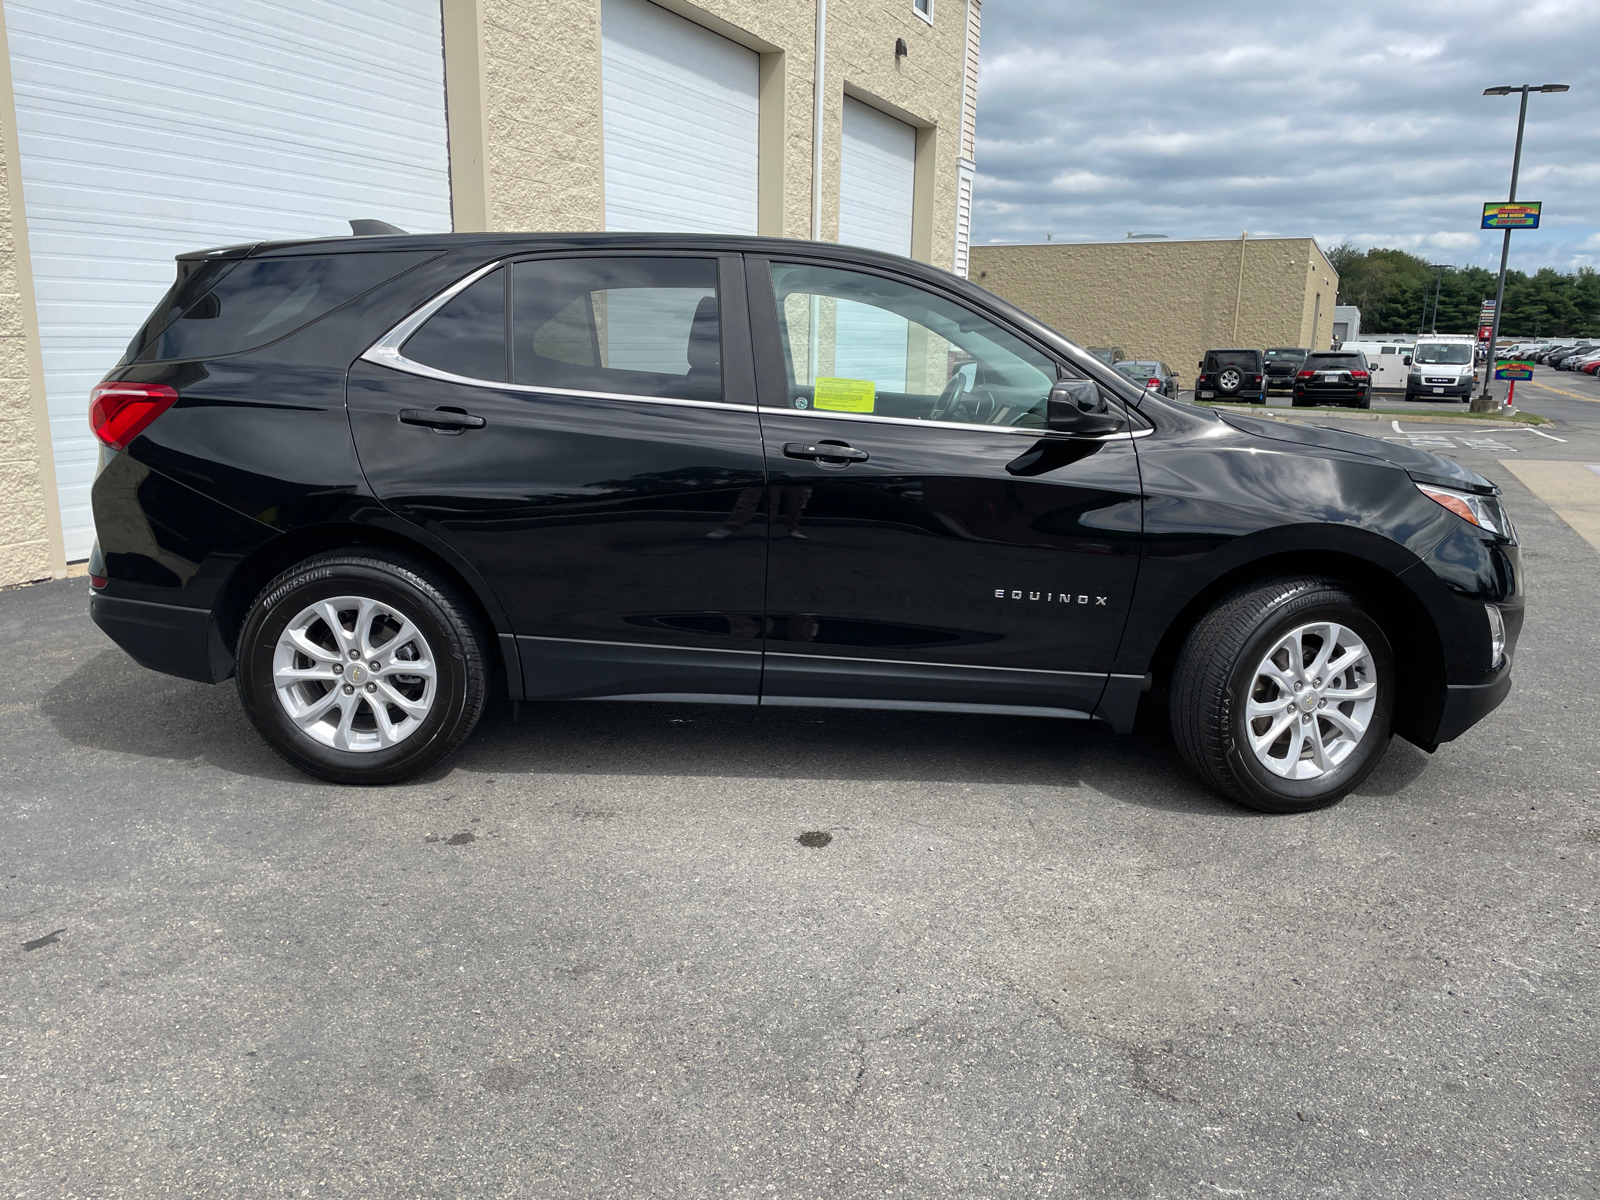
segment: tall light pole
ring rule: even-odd
[[[1486,358],[1485,372],[1481,394],[1473,399],[1470,406],[1473,411],[1489,411],[1497,406],[1489,391],[1495,363],[1495,350],[1500,324],[1511,235],[1511,228],[1506,228],[1504,235],[1495,306]],[[1502,96],[1520,92],[1521,98],[1509,197],[1508,202],[1515,202],[1529,92],[1557,93],[1569,91],[1569,84],[1523,85],[1518,86],[1501,86],[1485,89],[1483,96]]]

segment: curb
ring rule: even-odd
[[[1377,412],[1363,410],[1331,411],[1296,408],[1281,409],[1254,405],[1218,405],[1201,403],[1200,407],[1240,414],[1294,422],[1337,420],[1379,422],[1403,422],[1420,425],[1447,424],[1486,429],[1501,428],[1532,428],[1551,423],[1547,420],[1528,420],[1508,419],[1486,420],[1478,414],[1440,414]]]

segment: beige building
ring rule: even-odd
[[[887,249],[965,273],[971,198],[980,0],[394,0],[164,1],[159,29],[141,0],[0,0],[0,98],[0,426],[0,585],[60,574],[87,557],[93,536],[88,499],[99,451],[87,427],[87,397],[173,279],[174,254],[215,244],[347,234],[350,218],[378,218],[412,231],[676,230],[816,238]]]
[[[1162,360],[1191,387],[1201,356],[1210,348],[1328,347],[1338,278],[1313,238],[1244,238],[1222,240],[1156,240],[973,247],[971,254],[971,279],[1035,315],[1083,346],[1119,347],[1127,358]]]

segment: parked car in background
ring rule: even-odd
[[[1409,358],[1405,389],[1405,400],[1470,400],[1475,380],[1475,359],[1473,338],[1462,335],[1431,335],[1418,338]]]
[[[1565,353],[1558,356],[1553,356],[1551,364],[1557,370],[1571,370],[1576,361],[1593,352],[1596,348],[1593,342],[1582,342],[1572,347]]]
[[[1577,372],[1588,374],[1595,374],[1600,366],[1600,351],[1591,352],[1579,360],[1572,369]]]
[[[1267,390],[1293,390],[1295,376],[1305,358],[1311,351],[1307,348],[1274,348],[1264,351]]]
[[[1267,394],[1265,359],[1262,351],[1253,349],[1209,349],[1199,365],[1195,389],[1195,400],[1240,400],[1250,402],[1264,402]]]
[[[1163,363],[1153,360],[1124,360],[1116,364],[1115,369],[1126,376],[1138,386],[1176,400],[1180,390],[1179,377]]]
[[[102,446],[92,497],[98,540],[88,565],[92,619],[142,664],[208,684],[235,676],[244,712],[274,750],[304,772],[342,783],[394,783],[437,763],[471,732],[493,687],[514,701],[657,701],[1093,719],[1129,733],[1146,692],[1163,694],[1179,752],[1205,782],[1245,804],[1280,813],[1322,808],[1361,784],[1398,733],[1430,751],[1463,733],[1505,699],[1525,603],[1517,539],[1495,485],[1454,461],[1380,439],[1174,403],[1134,384],[1037,320],[931,265],[859,248],[737,235],[468,233],[257,243],[183,255],[177,281],[91,399],[90,427]],[[1230,351],[1216,369],[1250,375]],[[182,691],[177,706],[218,702]],[[807,320],[824,303],[838,319]]]
[[[1126,356],[1120,347],[1087,347],[1086,349],[1089,354],[1108,366],[1113,366],[1125,360]]]
[[[1366,409],[1371,407],[1371,387],[1370,368],[1364,352],[1336,351],[1309,354],[1296,376],[1293,406],[1339,405]]]

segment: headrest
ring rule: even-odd
[[[714,370],[720,367],[720,346],[717,301],[714,294],[701,299],[694,314],[687,347],[687,360],[690,370]]]

